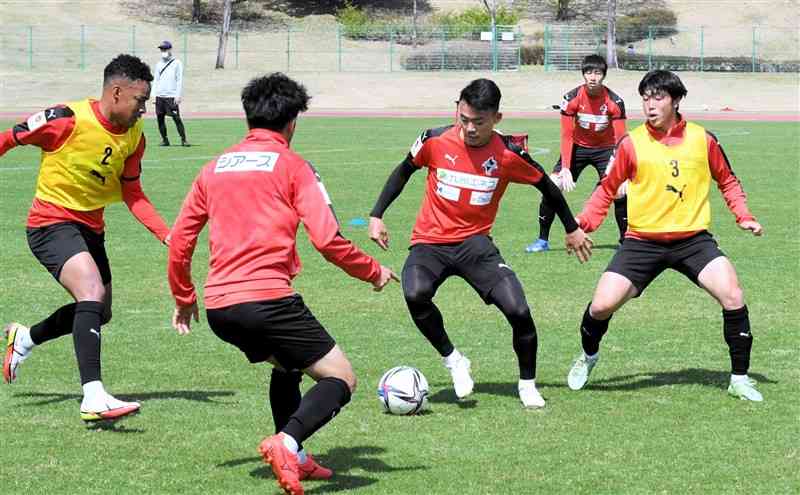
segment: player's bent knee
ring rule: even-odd
[[[732,310],[740,308],[744,305],[744,297],[742,289],[740,287],[736,286],[727,291],[720,299],[720,302],[724,309],[728,310]]]

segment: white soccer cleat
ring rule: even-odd
[[[535,383],[531,383],[527,381],[520,380],[518,386],[519,396],[522,403],[525,408],[541,408],[545,407],[545,401],[540,394],[536,387]]]
[[[567,380],[569,388],[572,390],[579,390],[583,388],[587,382],[589,377],[599,358],[599,354],[592,358],[591,359],[586,357],[585,353],[581,353],[574,363],[568,374]]]
[[[23,332],[29,332],[28,328],[16,322],[13,322],[6,325],[4,329],[4,333],[6,341],[6,350],[3,362],[3,378],[6,383],[13,383],[16,378],[16,374],[18,366],[31,354],[31,348],[26,349],[19,344],[19,335]]]
[[[116,420],[129,415],[137,413],[141,407],[139,402],[128,402],[120,400],[107,393],[101,393],[91,399],[85,396],[81,404],[80,411],[81,420],[88,422],[92,422],[108,420]]]
[[[764,400],[762,394],[755,389],[756,381],[750,379],[735,381],[732,380],[728,388],[728,392],[731,396],[736,397],[742,400],[747,400],[755,402],[760,402]]]
[[[472,393],[474,386],[474,382],[470,375],[471,361],[463,355],[453,364],[448,366],[446,359],[442,358],[445,366],[450,372],[454,386],[456,395],[460,400],[468,396]]]

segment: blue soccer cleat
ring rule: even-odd
[[[536,241],[526,246],[525,252],[529,253],[549,251],[549,241],[541,239],[537,239]]]

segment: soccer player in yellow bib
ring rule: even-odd
[[[101,326],[111,319],[111,273],[104,245],[104,207],[112,202],[124,201],[134,216],[162,242],[166,242],[170,230],[140,188],[141,160],[145,147],[141,118],[150,95],[152,74],[148,66],[135,56],[119,55],[105,67],[102,97],[58,105],[37,113],[0,135],[0,156],[17,145],[34,145],[42,150],[35,195],[27,220],[27,237],[30,248],[37,259],[71,295],[75,302],[64,306],[29,329],[17,322],[5,326],[6,345],[3,367],[4,382],[11,383],[16,379],[18,368],[36,346],[65,335],[72,333],[83,392],[80,414],[84,421],[113,420],[139,411],[139,403],[118,400],[106,391],[101,380]]]
[[[646,122],[629,133],[618,144],[607,174],[578,217],[580,226],[587,232],[595,231],[602,223],[619,188],[627,181],[628,228],[623,242],[600,279],[591,302],[584,314],[580,329],[583,351],[568,373],[568,386],[575,391],[584,387],[599,357],[599,345],[613,314],[629,300],[640,295],[653,279],[668,267],[680,272],[711,295],[722,307],[723,335],[729,349],[732,373],[728,390],[730,395],[744,400],[763,401],[762,396],[747,375],[752,341],[748,311],[735,269],[708,231],[710,224],[709,188],[714,179],[739,227],[757,236],[762,235],[763,229],[748,209],[744,192],[715,136],[700,126],[686,121],[679,112],[679,103],[688,92],[676,74],[663,70],[654,70],[645,75],[638,87]]]

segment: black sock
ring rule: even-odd
[[[276,433],[281,432],[288,422],[291,415],[297,411],[302,399],[300,385],[303,374],[299,371],[284,371],[273,367],[271,375],[269,387],[269,399]]]
[[[545,240],[549,239],[550,230],[555,218],[555,212],[551,206],[544,200],[541,201],[539,209],[539,219],[540,231],[539,238]]]
[[[733,310],[727,310],[723,309],[723,329],[725,342],[728,344],[731,363],[732,374],[741,375],[747,374],[750,362],[750,356],[753,338],[750,330],[749,313],[746,305],[741,308]]]
[[[343,380],[333,377],[327,377],[322,379],[309,390],[302,398],[300,405],[295,413],[290,418],[287,424],[282,431],[291,436],[300,444],[312,435],[336,416],[342,407],[350,401],[351,395],[349,387]]]
[[[72,333],[75,315],[76,303],[71,303],[60,308],[44,320],[32,326],[30,330],[30,336],[35,345],[39,345],[62,336]]]
[[[622,197],[614,200],[614,212],[616,221],[620,235],[619,238],[619,242],[621,243],[627,230],[627,196]]]
[[[536,361],[538,346],[538,339],[536,329],[529,306],[525,297],[523,288],[517,276],[508,276],[500,280],[491,291],[490,296],[492,303],[498,307],[512,327],[513,335],[513,347],[518,359],[520,379],[525,380],[534,379],[536,374]]]
[[[595,320],[590,314],[590,304],[586,309],[584,313],[580,328],[582,341],[582,345],[584,352],[588,355],[595,355],[599,350],[599,344],[607,330],[611,317],[606,320]]]
[[[101,380],[101,365],[100,360],[101,340],[100,336],[102,316],[105,305],[101,302],[89,301],[76,302],[74,322],[72,334],[82,385],[89,382]]]
[[[418,328],[443,358],[453,353],[454,347],[445,330],[442,316],[436,305],[431,302],[422,304],[407,302],[412,319]]]
[[[513,347],[518,359],[520,378],[522,380],[530,380],[535,378],[536,374],[536,360],[538,348],[538,339],[535,326],[531,317],[529,324],[528,322],[521,330],[513,326]]]

